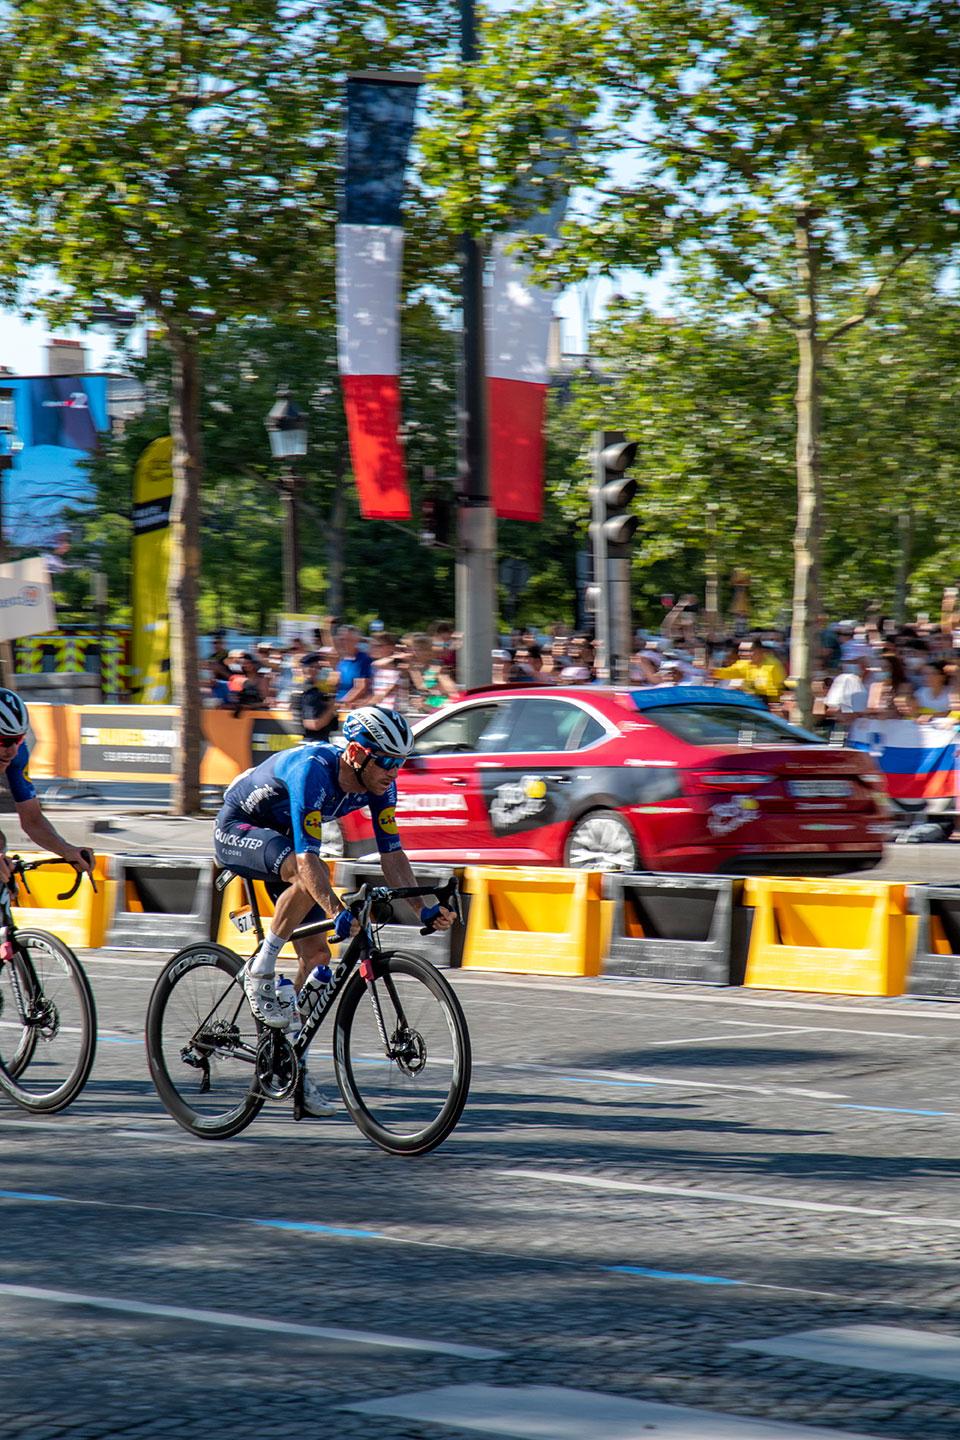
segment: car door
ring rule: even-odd
[[[488,818],[493,852],[502,860],[518,862],[525,860],[560,863],[574,799],[589,775],[589,760],[582,752],[606,737],[607,729],[596,717],[573,700],[558,696],[528,696],[509,700],[500,719],[499,736],[488,731],[482,742],[487,753],[477,758],[474,772]]]
[[[498,744],[505,704],[497,698],[486,697],[445,709],[433,720],[417,728],[413,754],[401,771],[398,780],[397,820],[406,853],[424,859],[469,858],[469,852],[484,850],[489,844],[489,826],[477,783],[476,765],[484,756],[485,736],[491,735]]]

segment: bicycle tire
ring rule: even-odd
[[[389,1059],[384,1050],[374,1013],[363,978],[356,972],[347,984],[337,1010],[333,1040],[334,1062],[338,1084],[348,1113],[361,1132],[380,1148],[394,1155],[423,1155],[443,1142],[458,1123],[468,1096],[471,1072],[471,1048],[468,1027],[460,1004],[449,982],[423,957],[412,952],[392,951],[372,956],[385,1027],[391,1042],[403,1045],[405,1058]]]
[[[188,1132],[203,1139],[226,1139],[245,1129],[260,1111],[266,1098],[258,1090],[255,1068],[246,1050],[254,1051],[262,1026],[254,1019],[242,989],[234,982],[245,960],[218,944],[201,942],[184,948],[170,959],[157,978],[149,999],[145,1025],[148,1068],[160,1100],[173,1119]]]
[[[0,968],[0,985],[4,985],[3,1031],[20,1029],[20,1036],[10,1052],[5,1054],[5,1040],[0,1046],[0,1089],[19,1107],[32,1113],[55,1113],[73,1103],[87,1082],[95,1059],[97,1035],[96,1007],[90,982],[76,955],[61,939],[43,930],[17,929],[13,941],[14,956]],[[15,999],[8,977],[10,965],[16,971],[23,994],[33,1009],[39,1004],[46,1016],[43,1024],[23,1024],[12,1009]]]

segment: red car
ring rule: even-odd
[[[479,690],[416,725],[416,748],[398,776],[397,818],[405,850],[414,861],[563,865],[586,868],[712,873],[824,875],[871,868],[879,862],[887,830],[883,779],[866,754],[827,745],[769,712],[761,702],[741,692],[696,686],[644,689],[594,687]],[[353,858],[375,851],[367,812],[355,812],[341,822],[342,853]]]

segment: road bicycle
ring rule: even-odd
[[[0,1090],[23,1109],[35,1113],[51,1113],[64,1109],[81,1093],[94,1063],[97,1034],[95,1002],[89,980],[74,952],[60,938],[40,929],[18,927],[11,911],[18,882],[30,894],[26,873],[50,865],[64,865],[63,859],[53,856],[27,862],[16,856],[8,857],[12,880],[0,886]],[[75,867],[76,883],[57,898],[67,900],[75,894],[85,873]]]
[[[156,981],[147,1009],[146,1034],[149,1070],[161,1101],[174,1120],[193,1135],[211,1140],[234,1136],[251,1123],[266,1102],[293,1099],[295,1119],[302,1118],[306,1054],[328,1014],[337,1006],[329,1052],[315,1045],[310,1057],[310,1076],[322,1085],[335,1079],[348,1114],[366,1138],[393,1155],[419,1155],[434,1149],[454,1130],[466,1101],[471,1075],[471,1047],[466,1021],[457,997],[445,977],[421,954],[380,948],[377,927],[392,919],[391,901],[433,895],[463,919],[458,883],[455,877],[443,887],[363,887],[342,899],[362,928],[346,946],[328,981],[301,992],[307,999],[299,1034],[264,1026],[255,1019],[237,977],[246,959],[215,943],[194,943],[172,957]],[[264,932],[252,882],[243,880],[249,909],[233,917],[241,930],[253,930],[259,947]],[[304,924],[294,931],[295,939],[331,931],[333,920]],[[220,889],[234,876],[226,870],[216,879]]]

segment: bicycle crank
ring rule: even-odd
[[[272,1028],[263,1034],[258,1045],[256,1056],[256,1075],[262,1093],[269,1098],[278,1101],[290,1098],[296,1086],[299,1070],[299,1062],[291,1043],[284,1032]]]

